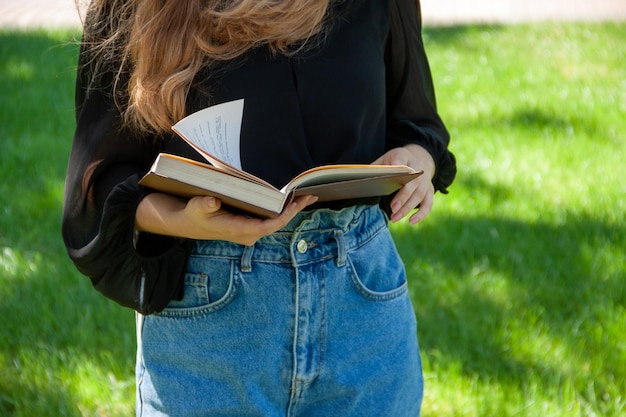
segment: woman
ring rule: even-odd
[[[431,211],[435,190],[445,192],[455,175],[455,161],[448,149],[449,136],[437,113],[431,77],[422,43],[419,3],[412,0],[92,0],[85,21],[76,88],[77,126],[68,167],[62,231],[70,257],[101,293],[137,311],[137,415],[146,416],[285,416],[418,416],[423,384],[414,316],[407,290],[405,272],[386,225],[409,216],[414,225]],[[389,199],[382,198],[316,203],[314,197],[300,197],[276,219],[261,220],[234,213],[211,196],[182,199],[143,188],[137,183],[160,151],[198,158],[169,128],[185,115],[207,106],[241,98],[246,104],[241,134],[242,168],[278,186],[306,168],[331,163],[405,164],[425,172],[421,179],[410,182]]]

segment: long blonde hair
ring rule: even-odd
[[[115,74],[113,88],[117,103],[125,123],[132,128],[157,133],[168,131],[173,123],[185,116],[187,95],[197,73],[212,62],[229,60],[240,56],[252,48],[266,44],[272,52],[288,54],[292,53],[320,32],[328,12],[330,0],[91,0],[86,13],[83,42],[93,53],[96,71],[114,64]]]

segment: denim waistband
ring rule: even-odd
[[[251,247],[223,241],[197,241],[189,262],[202,262],[202,256],[213,256],[225,258],[241,259],[241,267],[243,271],[250,270],[252,262],[288,263],[297,266],[326,259],[336,258],[339,265],[345,263],[346,253],[362,245],[374,236],[382,229],[387,228],[387,219],[378,206],[367,206],[363,205],[344,208],[337,211],[329,209],[321,209],[299,213],[281,230],[263,238]]]

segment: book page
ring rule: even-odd
[[[349,165],[329,165],[312,168],[300,174],[290,181],[281,191],[286,192],[292,189],[304,186],[308,187],[317,185],[333,183],[345,181],[366,179],[370,178],[396,176],[401,176],[417,172],[408,166],[400,165],[375,165],[357,164]]]
[[[240,136],[243,114],[244,100],[240,99],[209,107],[189,115],[174,125],[172,129],[182,137],[198,152],[214,165],[223,167],[223,162],[241,171],[240,142]]]

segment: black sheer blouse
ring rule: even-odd
[[[437,191],[445,192],[457,172],[454,157],[448,150],[448,132],[437,113],[431,75],[422,42],[418,0],[349,0],[337,2],[328,31],[316,47],[308,47],[291,57],[273,55],[262,46],[236,60],[216,66],[199,75],[189,98],[188,111],[192,112],[214,104],[244,97],[245,106],[241,137],[242,168],[280,187],[299,172],[317,165],[335,163],[369,163],[391,148],[413,143],[423,146],[433,157],[437,170],[433,182]],[[143,233],[135,241],[134,218],[137,204],[150,191],[138,186],[138,180],[148,169],[158,152],[168,152],[198,158],[194,151],[173,135],[158,139],[123,129],[110,90],[112,74],[103,73],[94,79],[86,62],[89,52],[84,44],[80,54],[76,91],[76,130],[67,172],[62,231],[69,255],[79,270],[90,278],[96,288],[111,299],[145,314],[161,311],[172,298],[180,298],[186,261],[192,241]]]

